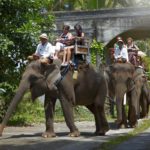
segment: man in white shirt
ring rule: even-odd
[[[52,45],[52,44],[48,42],[48,37],[46,33],[44,33],[39,36],[40,40],[40,43],[39,43],[35,52],[33,55],[28,57],[29,60],[35,60],[40,59],[43,64],[45,62],[46,63],[50,60],[48,59],[53,59],[55,51],[55,47],[53,46]]]
[[[120,62],[124,63],[129,61],[127,48],[125,44],[124,46],[124,43],[122,39],[120,38],[118,38],[117,43],[118,44],[115,44],[114,50],[114,54],[115,62]]]

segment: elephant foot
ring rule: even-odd
[[[120,129],[124,129],[128,127],[126,126],[128,125],[122,124],[120,125]]]
[[[95,134],[97,136],[105,136],[105,133],[107,132],[103,131],[96,131]]]
[[[45,131],[42,135],[43,138],[51,138],[56,137],[56,134],[53,132]]]
[[[68,136],[73,137],[79,137],[80,136],[80,132],[77,130],[73,132],[70,132],[68,135]]]
[[[108,130],[109,132],[109,126],[107,122],[103,127],[104,128],[99,129],[98,126],[95,132],[95,135],[98,136],[104,136],[105,135]]]
[[[136,122],[132,123],[130,122],[129,124],[131,128],[134,128],[138,126],[138,122],[134,123]]]
[[[1,124],[0,125],[0,135],[1,137],[5,126]]]
[[[105,134],[108,130],[109,132],[109,125],[107,124],[104,128]]]
[[[117,129],[119,129],[123,127],[122,125],[123,125],[122,121],[120,121],[116,120],[115,123],[117,127]]]
[[[130,125],[131,128],[136,128],[138,124],[133,124],[135,125]]]
[[[144,119],[148,118],[148,114],[146,114],[142,115],[144,114],[140,115],[140,119]]]

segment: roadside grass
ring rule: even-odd
[[[94,117],[90,111],[89,113],[89,110],[83,106],[76,106],[74,109],[74,113],[75,121],[94,121]],[[60,105],[58,102],[56,105],[55,115],[54,118],[55,122],[64,122],[65,120],[64,121],[64,116]]]
[[[43,102],[44,103],[43,101],[36,100],[33,104],[31,100],[31,96],[28,92],[23,98],[23,99],[17,107],[15,112],[13,113],[11,118],[10,119],[8,123],[8,125],[21,126],[28,126],[36,124],[45,123],[45,118]],[[89,112],[89,110],[83,106],[78,106],[74,108],[74,113],[75,121],[94,121],[94,118],[91,112]],[[57,101],[56,104],[54,117],[54,121],[57,122],[63,122],[65,121],[61,106],[59,101]]]
[[[102,143],[98,149],[96,150],[111,150],[115,148],[118,144],[122,144],[121,143],[126,141],[141,133],[143,131],[149,128],[150,126],[150,119],[146,119],[142,120],[136,128],[132,131],[131,131],[125,135],[122,135],[114,138],[109,140],[108,142]]]

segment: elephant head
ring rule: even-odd
[[[131,64],[127,63],[123,64],[119,63],[116,63],[110,66],[105,68],[105,77],[107,81],[108,85],[109,92],[109,96],[112,98],[116,97],[117,117],[117,122],[118,128],[122,122],[126,123],[125,122],[125,120],[123,122],[123,119],[124,117],[122,116],[123,112],[123,102],[124,96],[126,92],[133,87],[133,80],[132,82],[134,71],[134,66]]]
[[[59,74],[59,61],[54,62],[54,64],[50,65],[40,64],[42,63],[38,60],[30,63],[26,68],[23,74],[17,91],[14,97],[11,102],[10,106],[9,106],[5,116],[0,126],[0,135],[2,135],[3,130],[7,123],[12,113],[15,109],[17,105],[21,100],[27,90],[30,89],[32,97],[32,100],[34,100],[38,97],[51,90],[56,90],[56,88],[54,85],[55,82],[60,76],[57,75],[57,78],[55,74]],[[52,72],[54,71],[51,76],[48,76],[46,75],[50,72]],[[50,80],[52,81],[51,84],[47,84]],[[49,72],[48,72],[47,72],[48,69]],[[49,69],[50,68],[52,69]]]
[[[119,99],[123,97],[124,93],[128,91],[128,88],[129,90],[132,86],[132,83],[129,82],[132,82],[133,74],[134,74],[134,70],[135,70],[133,65],[128,63],[125,64],[117,63],[112,65],[108,67],[107,67],[106,71],[107,75],[108,80],[109,78],[109,82],[110,82],[112,87],[115,91],[114,90],[116,97],[120,98]]]

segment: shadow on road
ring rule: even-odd
[[[41,137],[43,126],[41,127],[18,128],[14,128],[8,127],[8,128],[3,137],[0,137],[0,150],[50,150],[78,150],[76,149],[83,150],[91,150],[96,147],[99,147],[101,143],[105,142],[109,139],[117,136],[120,135],[127,134],[123,131],[122,133],[115,129],[117,129],[116,125],[113,123],[109,123],[111,130],[106,136],[96,136],[94,135],[95,127],[93,122],[87,123],[86,121],[84,124],[80,124],[79,129],[81,132],[81,136],[79,137],[68,137],[69,132],[65,124],[60,124],[58,125],[59,129],[59,131],[57,127],[56,133],[57,137],[55,138],[43,138]],[[64,130],[63,131],[63,132],[60,131]],[[37,133],[35,132],[38,131]]]

